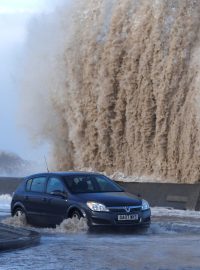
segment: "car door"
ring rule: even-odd
[[[47,183],[46,191],[46,195],[48,199],[47,208],[48,217],[50,222],[50,224],[60,224],[66,217],[68,207],[67,196],[67,191],[62,181],[59,177],[51,176],[50,176]]]
[[[47,181],[47,176],[43,175],[28,180],[26,184],[26,192],[24,200],[24,204],[27,212],[28,217],[31,221],[32,223],[36,223],[41,225],[45,224],[47,216],[46,209],[47,202],[45,196],[45,192]]]

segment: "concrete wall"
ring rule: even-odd
[[[0,194],[11,194],[16,190],[17,186],[21,183],[22,179],[21,178],[7,177],[0,177]]]
[[[200,184],[171,184],[151,183],[123,182],[119,182],[120,185],[124,187],[125,190],[136,195],[138,195],[147,200],[148,200],[151,206],[170,207],[178,209],[200,210]],[[0,194],[12,194],[23,179],[17,178],[0,177]]]
[[[150,183],[135,183],[129,182],[127,183],[123,182],[118,183],[124,187],[126,191],[140,196],[150,202],[151,206],[171,207],[179,209],[200,210],[200,184],[172,184]]]

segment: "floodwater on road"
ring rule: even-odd
[[[8,252],[0,254],[0,270],[19,270],[23,269],[60,270],[64,269],[75,270],[81,269],[88,270],[156,270],[200,270],[200,213],[189,211],[179,211],[171,209],[158,208],[154,208],[152,224],[148,231],[120,229],[101,229],[90,231],[84,225],[84,221],[79,222],[68,220],[55,229],[49,229],[31,228],[38,231],[42,234],[41,241],[39,245],[25,249]],[[15,221],[9,217],[4,217],[7,208],[0,207],[3,210],[1,218],[5,223],[15,225]],[[23,226],[30,228],[22,223],[16,221],[16,226]]]

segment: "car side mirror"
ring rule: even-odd
[[[67,193],[59,190],[55,190],[53,191],[49,194],[60,197],[64,199],[67,199],[68,195],[67,197]]]

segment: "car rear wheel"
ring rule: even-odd
[[[19,207],[15,209],[14,212],[13,216],[16,217],[24,219],[26,221],[27,221],[26,214],[24,210],[20,207]]]

